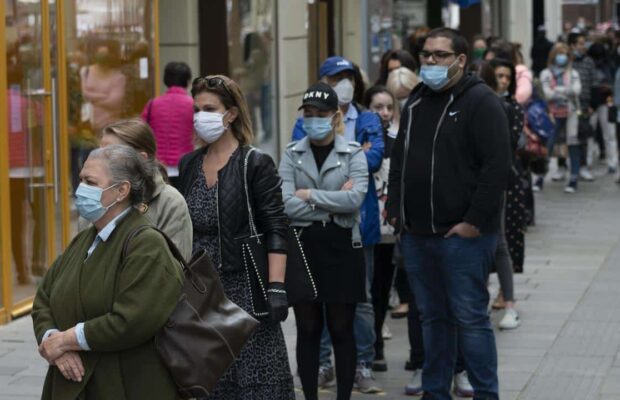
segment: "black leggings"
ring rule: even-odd
[[[356,304],[312,303],[305,303],[294,307],[297,329],[297,349],[296,354],[299,374],[306,400],[318,400],[319,347],[325,319],[334,348],[337,386],[337,400],[350,400],[356,369],[357,354],[353,326]]]
[[[376,337],[375,346],[375,360],[384,360],[384,341],[382,335],[382,329],[388,309],[389,299],[393,281],[395,268],[393,261],[393,256],[394,244],[381,243],[375,246],[374,256],[375,264],[372,287],[371,289],[373,306],[375,321],[375,333]]]

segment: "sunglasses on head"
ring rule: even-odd
[[[234,98],[224,79],[219,77],[197,77],[193,82],[193,86],[201,84],[206,82],[206,87],[210,89],[214,89],[219,87],[223,87],[226,92],[234,99]]]

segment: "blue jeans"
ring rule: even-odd
[[[367,301],[364,303],[358,303],[356,309],[356,313],[354,321],[354,328],[357,350],[357,358],[358,364],[364,363],[369,368],[374,360],[375,354],[374,346],[376,339],[374,327],[374,313],[370,291],[372,283],[374,271],[374,245],[364,247],[364,252],[366,268],[366,291]],[[331,366],[331,351],[332,343],[326,328],[324,328],[321,340],[320,355],[320,366]]]
[[[475,239],[465,239],[455,236],[450,238],[417,236],[405,233],[401,238],[402,249],[409,280],[415,294],[415,300],[422,317],[425,356],[422,379],[424,392],[434,399],[451,400],[450,390],[457,356],[457,342],[463,354],[466,369],[475,393],[475,399],[498,399],[497,354],[494,335],[490,323],[487,311],[489,299],[486,283],[494,257],[497,239],[497,234],[485,234]]]
[[[577,182],[581,165],[581,145],[569,145],[568,148],[570,163],[570,182]]]

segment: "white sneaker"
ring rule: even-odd
[[[393,336],[388,326],[384,323],[382,327],[382,337],[384,340],[388,340],[392,338]]]
[[[454,392],[457,397],[473,397],[474,393],[474,390],[468,378],[467,370],[461,372],[454,375]]]
[[[361,393],[368,394],[380,393],[382,390],[377,384],[375,379],[370,369],[366,367],[365,363],[359,363],[356,369],[355,380],[355,386]]]
[[[422,388],[422,369],[413,370],[413,374],[410,383],[407,384],[405,388],[405,394],[412,396],[417,396],[421,395],[423,391]]]
[[[334,387],[336,384],[334,369],[332,366],[319,366],[318,383],[318,387],[321,389],[325,388]]]
[[[579,172],[579,174],[580,178],[584,181],[594,181],[594,177],[593,176],[590,172],[587,167],[582,167]]]
[[[566,168],[560,166],[552,176],[551,179],[554,181],[562,181],[566,179]]]
[[[506,308],[504,316],[499,323],[499,329],[515,329],[520,325],[520,321],[518,313],[514,308]]]

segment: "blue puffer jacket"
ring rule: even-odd
[[[365,152],[370,176],[379,170],[382,163],[384,151],[383,130],[379,116],[374,113],[362,110],[361,106],[354,105],[358,111],[358,117],[356,121],[356,139],[361,145],[369,141],[372,145],[370,149]],[[379,243],[381,238],[378,199],[375,188],[374,179],[368,179],[368,191],[366,195],[360,211],[361,223],[360,227],[363,245],[367,246]],[[292,139],[297,141],[303,138],[307,135],[303,129],[303,118],[299,117],[293,130]]]

